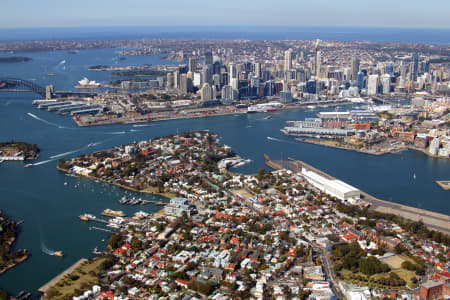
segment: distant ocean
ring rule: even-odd
[[[32,28],[0,29],[0,42],[11,42],[41,40],[116,40],[150,38],[193,38],[226,39],[271,40],[311,40],[315,39],[345,41],[403,42],[440,44],[445,45],[450,44],[450,29],[428,29],[406,28],[338,27],[309,27],[249,26],[150,26],[141,27],[130,26],[126,27],[84,27],[62,28]]]

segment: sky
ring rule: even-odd
[[[292,26],[396,27],[411,28],[450,28],[450,0],[288,0],[218,0],[81,0],[0,0],[0,28],[60,27],[97,26],[184,25],[207,26],[211,25]]]

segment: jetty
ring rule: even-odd
[[[379,199],[361,190],[361,200],[366,203],[370,204],[370,209],[383,213],[394,214],[413,221],[421,221],[430,229],[442,232],[446,234],[450,234],[450,216],[448,215],[417,208]],[[266,164],[273,169],[277,170],[282,169],[286,169],[299,174],[303,167],[317,173],[330,180],[335,180],[336,178],[302,161],[289,158],[289,160],[275,160],[271,159],[266,155]]]
[[[88,261],[86,260],[88,259],[82,258],[75,263],[64,271],[52,279],[44,285],[38,289],[38,291],[44,294],[57,283],[65,276],[68,274],[72,273],[74,271],[84,263]]]

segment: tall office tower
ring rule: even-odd
[[[284,54],[284,70],[286,71],[292,69],[292,53],[291,49],[287,50],[286,50]]]
[[[206,65],[210,65],[213,64],[213,56],[211,51],[207,51],[206,53],[205,51],[205,63]]]
[[[392,63],[387,63],[385,67],[385,74],[388,74],[392,76],[394,75],[394,64]]]
[[[261,78],[261,63],[257,62],[253,64],[253,71],[256,77]]]
[[[229,85],[228,73],[226,72],[222,72],[224,73],[220,73],[220,85],[222,86]]]
[[[418,76],[419,70],[419,62],[420,58],[418,54],[416,52],[412,57],[413,60],[412,65],[412,71],[411,73],[413,82],[414,81],[416,81]]]
[[[271,47],[267,47],[267,56],[270,57],[271,57],[272,53],[272,51]]]
[[[227,105],[231,104],[234,99],[233,95],[233,93],[234,95],[232,86],[228,85],[225,85],[222,89],[221,100],[222,104],[226,104]]]
[[[208,65],[204,65],[202,71],[203,82],[205,83],[209,83],[211,79],[211,71]]]
[[[318,49],[316,52],[315,63],[315,76],[318,77],[320,76],[321,64],[321,53]]]
[[[391,77],[389,74],[384,74],[382,77],[381,82],[383,93],[384,94],[388,94],[390,93],[390,89]]]
[[[180,77],[180,93],[185,94],[187,94],[188,90],[188,86],[187,79],[188,79],[186,74],[181,74]]]
[[[180,84],[180,77],[179,70],[175,70],[177,71],[173,72],[173,87],[175,88],[179,88]]]
[[[198,72],[195,72],[193,75],[193,85],[196,86],[200,86],[205,82],[202,79],[202,74]]]
[[[351,64],[351,80],[356,80],[357,78],[357,73],[359,72],[360,60],[356,57],[352,57]]]
[[[195,58],[191,57],[189,58],[188,71],[193,73],[195,72],[197,67],[196,60]]]
[[[300,61],[303,61],[304,59],[304,52],[302,51],[300,51]]]
[[[229,66],[228,74],[230,85],[232,79],[236,79],[237,77],[237,69],[235,64],[234,63],[230,63]]]
[[[220,75],[218,74],[213,74],[211,80],[213,83],[213,85],[218,86],[219,86],[220,89],[221,84],[220,79]]]
[[[201,95],[201,100],[203,101],[212,100],[213,98],[213,92],[211,86],[210,87],[209,83],[204,83],[203,86],[200,91]]]
[[[167,73],[167,85],[166,83],[167,89],[169,89],[173,88],[173,73]]]
[[[255,76],[254,75],[251,79],[250,84],[251,87],[255,87],[258,88],[260,84],[260,80],[259,77]]]
[[[365,76],[366,75],[362,72],[360,70],[357,74],[357,85],[360,90],[364,88],[365,86],[364,82]]]
[[[379,76],[377,75],[370,75],[368,79],[368,85],[367,83],[368,91],[368,95],[375,95],[378,93],[379,81]]]
[[[234,90],[238,90],[239,88],[239,83],[238,79],[234,78],[231,78],[230,80],[230,84]]]

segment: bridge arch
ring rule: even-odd
[[[3,89],[17,89],[21,88],[34,93],[38,94],[44,98],[46,97],[46,88],[39,85],[31,81],[26,80],[18,78],[1,78],[0,76],[0,90]]]

